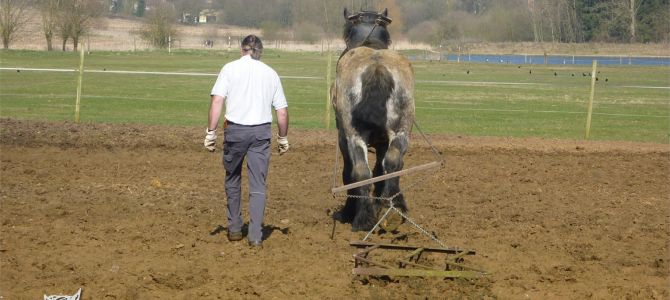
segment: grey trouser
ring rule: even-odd
[[[228,211],[227,215],[229,232],[238,232],[242,231],[243,221],[241,215],[241,182],[242,164],[246,155],[249,187],[249,212],[250,218],[247,239],[251,241],[262,241],[262,228],[266,199],[266,180],[270,158],[271,132],[271,124],[266,124],[251,126],[240,125],[229,122],[224,131],[224,141],[223,164],[226,171],[225,184]]]

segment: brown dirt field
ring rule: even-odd
[[[208,153],[201,148],[202,128],[130,125],[80,124],[2,119],[0,123],[1,176],[0,249],[0,299],[36,299],[45,294],[72,294],[82,286],[84,299],[292,299],[296,298],[345,299],[358,298],[397,299],[669,299],[670,183],[670,146],[656,144],[446,136],[429,136],[447,162],[440,171],[417,173],[402,180],[410,208],[410,217],[451,246],[477,250],[477,255],[466,257],[465,263],[485,269],[491,274],[479,279],[397,278],[363,278],[352,275],[354,249],[348,241],[361,239],[365,233],[351,232],[349,224],[338,224],[331,240],[332,221],[326,213],[342,204],[342,199],[330,196],[335,160],[335,132],[292,130],[289,137],[293,147],[286,156],[272,155],[265,225],[266,237],[263,250],[255,251],[242,242],[228,242],[225,236],[225,203],[220,152]],[[415,134],[405,167],[415,166],[435,159],[426,143]],[[437,246],[418,233],[399,243],[427,246]],[[374,235],[371,241],[390,242],[391,234]],[[402,233],[418,232],[406,222],[399,228]],[[436,263],[442,258],[426,257]]]

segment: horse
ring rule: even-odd
[[[388,49],[391,41],[387,26],[391,22],[386,9],[380,13],[365,10],[351,15],[345,7],[344,12],[345,23],[343,37],[347,47],[337,62],[336,77],[331,87],[331,99],[336,118],[339,150],[343,158],[342,180],[345,185],[401,170],[403,166],[403,158],[409,146],[409,137],[415,116],[414,93],[414,73],[409,60],[397,52]],[[374,183],[374,189],[371,197],[371,185],[348,189],[345,205],[334,217],[343,222],[352,224],[352,231],[369,231],[377,224],[379,211],[387,205],[390,198],[394,207],[406,212],[407,206],[399,185],[399,176]],[[376,161],[372,172],[368,164],[368,146],[375,149]]]

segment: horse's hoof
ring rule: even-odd
[[[404,223],[404,219],[401,216],[397,214],[389,214],[380,224],[381,228],[387,232],[392,232],[396,231],[401,224]]]
[[[365,231],[369,231],[373,229],[374,225],[374,223],[371,224],[366,222],[357,222],[355,219],[352,223],[352,232]]]
[[[350,223],[353,221],[353,217],[352,217],[345,212],[341,211],[337,211],[333,213],[331,217],[335,220],[340,222],[343,223]]]
[[[367,228],[360,226],[354,226],[356,225],[352,226],[351,231],[354,232],[369,231],[370,229],[371,228]]]

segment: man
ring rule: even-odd
[[[208,126],[204,143],[205,148],[210,151],[215,151],[216,131],[224,102],[226,107],[224,129],[223,165],[226,171],[225,180],[225,188],[227,199],[228,240],[233,241],[243,240],[242,228],[243,222],[241,215],[241,178],[242,164],[246,156],[249,184],[249,213],[250,217],[247,237],[250,247],[262,247],[262,227],[266,198],[266,179],[268,170],[272,132],[271,126],[272,116],[271,108],[274,107],[277,117],[278,133],[277,138],[279,155],[284,154],[290,147],[287,139],[288,123],[288,112],[287,103],[279,77],[275,71],[260,60],[263,48],[261,40],[256,35],[248,35],[241,43],[241,58],[224,65],[211,92],[211,101]]]

